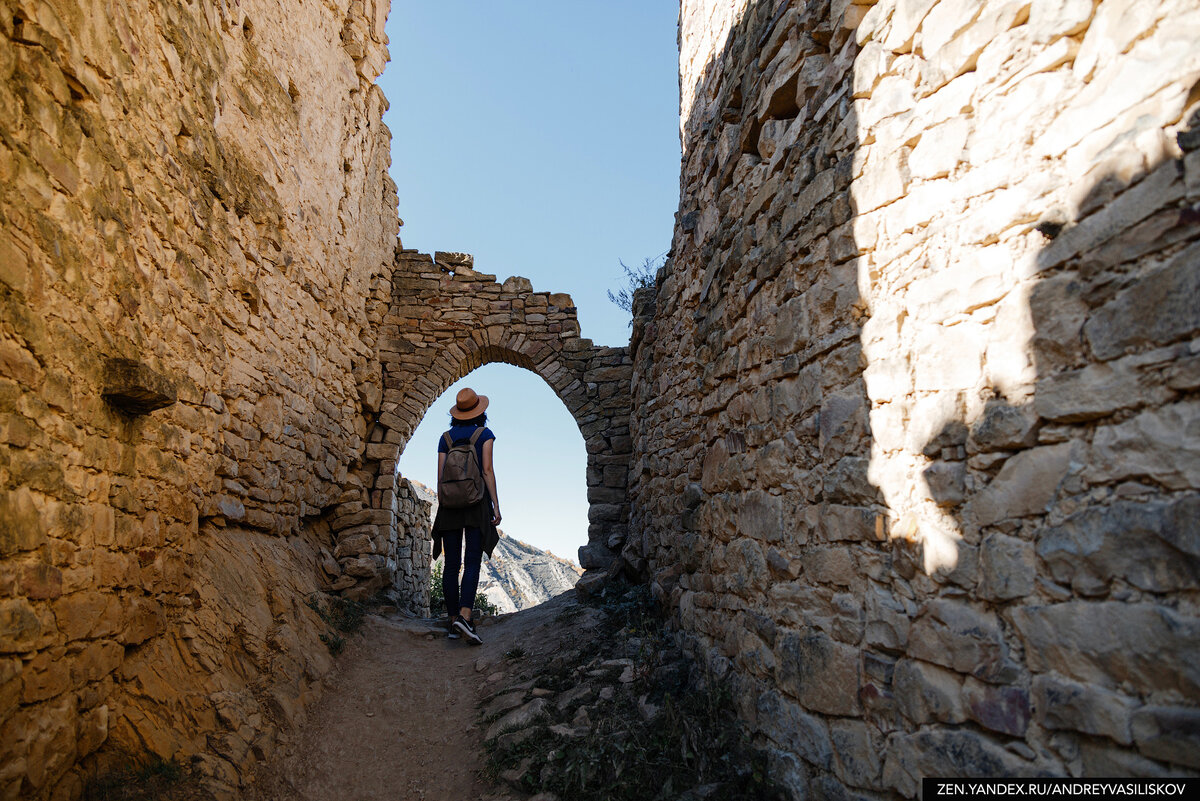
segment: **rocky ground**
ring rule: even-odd
[[[440,620],[408,617],[391,607],[377,607],[343,643],[331,624],[330,639],[342,650],[306,723],[282,736],[248,791],[213,788],[217,798],[241,798],[250,801],[326,801],[341,798],[369,801],[441,801],[445,799],[615,801],[685,799],[770,799],[781,797],[768,786],[765,761],[750,749],[736,721],[729,695],[715,679],[703,680],[672,642],[643,590],[612,584],[597,597],[582,600],[572,591],[525,611],[483,619],[478,627],[485,644],[475,647],[448,638]],[[91,795],[96,799],[192,801],[208,797],[204,783],[184,772],[173,787],[156,776],[143,784]]]
[[[736,720],[730,693],[716,677],[702,676],[683,656],[662,624],[644,588],[609,585],[600,596],[582,604],[572,592],[534,609],[543,618],[518,645],[504,652],[504,663],[483,668],[491,674],[479,707],[487,756],[485,776],[508,788],[516,799],[534,792],[539,799],[595,799],[599,801],[639,801],[643,799],[771,799],[784,797],[770,784],[765,759],[751,748]]]

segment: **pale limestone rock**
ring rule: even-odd
[[[931,179],[944,177],[950,174],[959,162],[970,130],[970,123],[966,117],[956,117],[922,135],[921,140],[910,155],[908,165],[911,176],[915,179]],[[942,3],[938,7],[951,5]]]
[[[883,46],[897,52],[907,52],[914,36],[926,16],[936,4],[936,0],[896,0],[892,11],[890,27],[883,41]]]
[[[1072,36],[1080,33],[1087,29],[1095,7],[1092,0],[1040,0],[1031,4],[1028,23],[1039,43],[1050,42],[1061,36]]]
[[[1059,484],[1066,475],[1071,459],[1072,445],[1065,444],[1045,446],[1022,451],[1006,462],[998,475],[970,503],[970,512],[978,525],[985,526],[1009,518],[1043,514],[1056,493]]]
[[[980,4],[962,4],[941,2],[934,5],[922,23],[918,43],[920,51],[928,57],[934,56],[941,51],[944,46],[975,20],[984,6]]]
[[[1072,601],[1048,606],[1023,606],[1012,611],[1012,619],[1024,644],[1027,664],[1035,672],[1054,671],[1075,681],[1112,689],[1125,682],[1144,691],[1176,691],[1188,697],[1200,689],[1200,624],[1167,608],[1148,603],[1136,603]],[[1104,631],[1107,636],[1096,638],[1096,631]]]
[[[1200,434],[1195,421],[1200,418],[1200,402],[1184,402],[1146,411],[1122,423],[1099,428],[1094,436],[1090,462],[1083,475],[1092,483],[1116,482],[1124,478],[1146,476],[1174,489],[1200,488]]]

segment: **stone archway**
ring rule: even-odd
[[[575,307],[569,295],[534,291],[528,279],[514,276],[499,284],[494,276],[475,272],[471,255],[439,252],[432,257],[412,250],[398,250],[388,298],[374,297],[379,307],[377,349],[383,373],[383,393],[364,453],[364,473],[374,478],[362,511],[334,523],[337,554],[345,575],[355,576],[355,584],[342,589],[348,595],[363,595],[391,585],[416,608],[425,607],[428,525],[409,486],[396,472],[399,455],[430,406],[450,385],[484,363],[503,362],[530,370],[545,380],[568,409],[584,438],[587,456],[588,544],[579,551],[580,566],[592,571],[609,567],[625,541],[629,510],[627,490],[631,445],[629,425],[632,367],[627,347],[600,347],[581,337]]]

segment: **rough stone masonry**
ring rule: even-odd
[[[1200,766],[1200,180],[1200,7],[1183,0],[853,0],[683,0],[680,23],[682,173],[672,253],[653,290],[639,294],[635,327],[631,541],[625,556],[672,609],[713,672],[734,684],[743,715],[799,798],[915,797],[921,776],[1196,774]]]
[[[572,299],[472,271],[470,256],[438,253],[439,262],[399,247],[395,186],[388,177],[390,135],[380,118],[388,103],[374,82],[386,62],[386,0],[284,3],[273,0],[203,3],[2,0],[0,19],[0,543],[0,799],[78,797],[86,779],[131,756],[190,760],[219,787],[234,793],[273,749],[279,731],[299,721],[331,663],[311,601],[322,590],[360,601],[382,592],[417,612],[428,611],[429,507],[396,472],[397,457],[420,418],[447,385],[484,362],[503,360],[534,370],[555,388],[579,423],[587,445],[590,535],[584,563],[607,568],[625,541],[631,361],[626,348],[598,348],[580,337]]]
[[[495,276],[475,271],[473,256],[441,251],[431,256],[402,248],[396,252],[391,279],[374,289],[371,317],[376,329],[383,374],[383,390],[371,403],[376,414],[369,427],[363,461],[364,492],[333,510],[330,524],[337,540],[334,587],[352,597],[364,597],[384,587],[394,588],[412,610],[423,613],[428,610],[429,516],[427,505],[404,489],[409,483],[396,472],[400,453],[433,402],[452,384],[483,364],[503,361],[529,370],[543,378],[565,405],[579,427],[587,452],[588,544],[579,550],[580,565],[595,569],[583,586],[602,580],[624,544],[629,511],[626,486],[631,449],[629,426],[632,363],[626,347],[603,347],[581,338],[575,305],[568,294],[534,291],[528,279],[514,276],[499,284]]]
[[[374,83],[388,58],[383,39],[387,2],[193,2],[4,0],[0,8],[0,485],[0,798],[70,798],[79,794],[85,770],[101,770],[122,751],[186,760],[193,754],[215,779],[234,786],[312,698],[314,684],[331,665],[316,614],[303,602],[322,586],[317,565],[330,510],[360,491],[362,456],[370,415],[363,403],[383,383],[367,303],[374,281],[389,274],[398,229],[395,188],[388,176],[390,136],[379,118],[387,103]]]
[[[501,359],[539,372],[564,400],[587,442],[591,567],[624,565],[653,584],[709,666],[736,688],[742,715],[799,797],[912,797],[923,774],[1142,774],[1200,771],[1198,566],[1200,327],[1198,99],[1200,11],[1184,0],[883,0],[685,0],[680,12],[682,197],[671,259],[653,290],[640,292],[631,350],[597,348],[580,336],[571,299],[479,273],[461,254],[426,256],[401,249],[378,76],[386,61],[385,0],[150,2],[143,0],[0,0],[0,798],[69,798],[125,752],[195,760],[217,785],[236,789],[302,714],[330,663],[309,598],[323,589],[358,599],[383,590],[416,610],[426,607],[427,519],[417,495],[395,471],[396,456],[440,389],[480,364]]]

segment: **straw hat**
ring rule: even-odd
[[[487,396],[479,395],[471,388],[464,388],[457,393],[455,406],[449,411],[453,419],[460,420],[470,420],[482,414],[488,406],[489,400]]]

